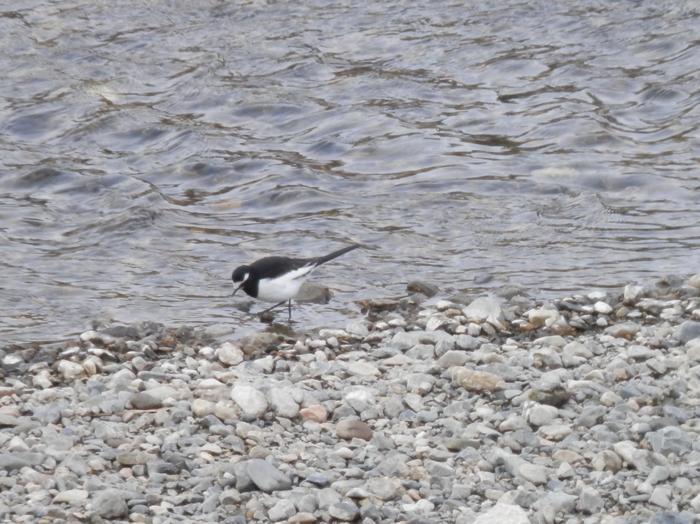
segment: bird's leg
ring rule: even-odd
[[[291,297],[288,302],[288,320],[290,323],[292,319],[291,316],[292,307],[291,302]]]
[[[281,305],[282,305],[287,301],[283,301],[281,302],[276,304],[258,313],[258,315],[262,315]]]

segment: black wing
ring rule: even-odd
[[[255,270],[259,278],[275,278],[290,271],[298,269],[310,263],[310,261],[306,259],[294,259],[286,257],[275,256],[265,257],[254,262],[249,266]]]

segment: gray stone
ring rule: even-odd
[[[185,388],[177,388],[167,385],[159,385],[148,389],[144,392],[149,396],[158,400],[162,403],[168,400],[175,400],[183,398],[189,393],[189,389]]]
[[[264,394],[260,391],[252,386],[247,384],[236,384],[231,391],[231,398],[248,418],[257,418],[263,415],[268,408],[268,404]]]
[[[633,441],[622,441],[614,444],[613,448],[618,455],[627,463],[636,469],[642,471],[647,471],[650,469],[649,460],[649,452],[643,449],[639,449]]]
[[[644,288],[642,286],[631,284],[625,286],[623,293],[623,299],[625,304],[629,305],[633,305],[643,296],[644,292]]]
[[[76,379],[82,376],[84,372],[83,366],[77,363],[71,361],[65,360],[60,360],[57,365],[57,369],[65,381],[71,381]]]
[[[268,515],[271,521],[279,521],[288,519],[296,513],[296,509],[293,502],[287,499],[283,499],[279,501],[269,510]]]
[[[287,387],[277,387],[273,386],[268,393],[270,404],[277,414],[279,416],[287,418],[295,418],[299,413],[300,407],[296,399],[302,396],[301,392],[297,393],[293,388]]]
[[[420,361],[430,361],[434,359],[435,355],[435,347],[431,344],[417,344],[410,349],[406,352],[406,356],[412,359]]]
[[[464,334],[461,334],[454,337],[454,341],[456,346],[460,349],[464,351],[468,351],[476,349],[480,346],[480,341],[476,338],[472,336]]]
[[[472,524],[531,524],[526,511],[519,506],[508,504],[498,503],[495,506],[484,512],[479,513]]]
[[[627,353],[628,357],[634,360],[646,360],[654,356],[655,352],[645,346],[639,345],[632,345],[628,348]]]
[[[654,488],[650,497],[649,502],[665,509],[669,509],[672,505],[671,499],[672,491],[671,486],[661,485]]]
[[[0,427],[11,427],[19,425],[20,420],[19,418],[8,414],[0,413]]]
[[[451,350],[446,352],[438,359],[437,364],[444,369],[448,369],[454,366],[462,366],[467,362],[468,358],[468,354],[463,351]]]
[[[350,522],[356,519],[359,513],[358,507],[350,500],[346,500],[332,504],[328,509],[330,516],[341,521]]]
[[[161,408],[163,404],[162,400],[151,395],[151,394],[144,392],[140,392],[132,395],[130,399],[130,404],[133,409],[144,410],[148,410]]]
[[[665,466],[658,466],[654,466],[651,472],[647,478],[647,483],[650,485],[654,485],[666,481],[670,477],[670,473],[669,468]]]
[[[693,441],[683,430],[675,426],[668,426],[657,431],[647,433],[645,437],[648,441],[654,451],[665,455],[673,452],[677,455],[681,455],[691,450]]]
[[[662,511],[653,515],[653,517],[649,520],[649,524],[697,524],[697,516],[688,512],[682,512]]]
[[[351,375],[365,377],[374,377],[379,375],[380,373],[379,369],[373,364],[365,361],[351,361],[343,364],[344,369]]]
[[[94,511],[99,514],[102,518],[109,519],[119,519],[128,515],[128,506],[123,492],[116,489],[106,489],[95,493],[91,504]]]
[[[87,490],[79,489],[70,489],[63,491],[59,492],[53,499],[53,503],[66,503],[73,506],[78,506],[83,504],[88,498],[89,494]]]
[[[0,453],[0,468],[9,471],[20,469],[24,467],[29,467],[41,464],[45,460],[46,456],[41,453],[17,451],[19,452]]]
[[[624,323],[615,324],[605,329],[605,333],[618,338],[623,338],[631,340],[638,333],[640,329],[640,325],[634,322],[629,321]]]
[[[148,463],[152,457],[152,456],[146,453],[138,451],[129,451],[121,453],[117,456],[117,462],[123,466],[127,466],[140,465]]]
[[[327,510],[330,506],[341,501],[342,499],[341,495],[332,488],[323,488],[317,492],[316,497],[317,495],[318,508],[323,510]]]
[[[372,494],[381,500],[387,501],[388,500],[392,500],[397,498],[402,495],[403,490],[402,485],[400,480],[395,478],[381,477],[377,477],[367,480],[366,489]]]
[[[366,410],[375,403],[375,395],[373,390],[367,387],[361,386],[354,386],[346,389],[344,396],[344,401],[358,413],[360,413]]]
[[[406,381],[406,385],[408,390],[422,396],[427,394],[432,390],[435,379],[430,375],[422,373],[412,373],[407,376]]]
[[[560,513],[569,513],[574,511],[578,498],[575,496],[562,491],[548,492],[545,496],[537,500],[532,506],[532,508],[542,513],[551,515],[551,518],[547,520],[552,523],[556,515]]]
[[[616,472],[620,470],[622,466],[622,460],[616,453],[610,450],[602,450],[592,459],[592,465],[595,470],[601,471],[606,470]]]
[[[550,477],[551,476],[547,468],[544,466],[527,463],[525,462],[518,467],[518,476],[536,485],[546,484]]]
[[[696,338],[700,337],[700,322],[696,321],[689,320],[682,323],[678,329],[676,335],[680,342],[684,344]]]
[[[504,325],[505,321],[501,305],[501,301],[498,298],[491,296],[480,297],[471,302],[468,306],[463,309],[463,314],[469,321],[480,322],[487,322],[500,329],[505,329]]]
[[[274,466],[268,462],[262,459],[251,459],[246,462],[246,471],[254,484],[261,490],[265,492],[269,492],[287,490],[291,489],[292,485],[291,481],[288,476],[280,471]]]
[[[366,337],[370,334],[367,326],[365,322],[361,321],[354,321],[347,324],[345,330],[348,334],[361,339]]]
[[[611,306],[607,303],[602,301],[599,301],[595,303],[593,307],[596,312],[600,314],[606,314],[604,315],[610,314],[613,310]]]
[[[542,404],[535,404],[527,409],[527,419],[529,423],[536,427],[544,426],[551,423],[558,415],[558,409],[553,406]]]
[[[240,347],[229,342],[225,342],[216,350],[215,355],[219,361],[229,366],[235,366],[241,363],[244,359],[244,354]]]
[[[576,508],[578,511],[589,514],[597,513],[603,506],[603,499],[597,490],[589,486],[583,486],[580,493]]]

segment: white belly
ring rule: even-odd
[[[276,303],[292,299],[296,297],[306,277],[314,268],[313,266],[307,266],[282,276],[272,279],[261,279],[258,284],[258,291],[257,298],[264,301],[274,302]]]

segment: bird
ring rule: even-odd
[[[261,315],[281,305],[288,303],[289,320],[291,323],[291,302],[297,295],[303,283],[312,271],[322,264],[360,247],[360,244],[353,244],[323,256],[311,258],[292,258],[281,256],[273,256],[265,257],[255,261],[248,265],[242,265],[234,269],[231,277],[235,287],[232,296],[242,289],[248,296],[269,302],[275,302],[276,304],[261,312]]]

